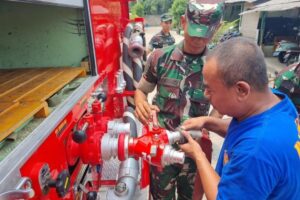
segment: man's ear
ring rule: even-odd
[[[235,89],[238,99],[238,100],[242,101],[248,98],[250,94],[251,90],[251,88],[249,84],[247,82],[243,81],[238,81],[235,85]]]

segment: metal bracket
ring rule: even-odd
[[[6,192],[0,194],[0,200],[6,200],[23,199],[29,199],[33,197],[34,195],[34,191],[32,188],[31,180],[29,178],[25,177],[23,177],[20,181],[17,186],[14,190],[10,190]]]

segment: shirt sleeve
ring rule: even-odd
[[[138,87],[140,90],[147,94],[148,93],[154,90],[155,87],[157,83],[157,69],[159,62],[159,58],[163,55],[163,51],[161,49],[157,49],[149,55],[149,58],[148,58],[146,63],[145,70],[141,79],[139,82]]]
[[[172,46],[175,42],[175,38],[171,35],[172,40],[172,44],[171,44]]]
[[[155,41],[155,36],[153,36],[150,41],[148,47],[152,52],[154,48],[153,46],[153,42]]]
[[[235,156],[223,167],[222,174],[218,188],[217,199],[235,199],[239,200],[244,199],[253,199],[258,200],[263,199],[267,199],[277,184],[279,178],[275,168],[265,161],[261,159],[259,159],[252,155],[240,154],[241,155]]]

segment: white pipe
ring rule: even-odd
[[[139,162],[133,158],[128,158],[128,159],[122,162],[121,162],[119,170],[118,178],[116,186],[114,189],[110,189],[107,194],[107,199],[110,200],[132,200],[136,190],[139,172]],[[130,107],[127,107],[127,111],[123,113],[123,119],[125,123],[130,123],[130,136],[133,137],[137,137],[136,119],[135,118],[133,114],[134,110]]]

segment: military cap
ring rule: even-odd
[[[188,25],[188,33],[190,36],[207,38],[211,37],[218,27],[222,18],[223,14],[223,10],[224,4],[222,3],[201,3],[206,1],[197,0],[192,0],[188,3],[187,8],[185,14],[187,19]]]
[[[161,22],[173,21],[172,20],[172,16],[166,13],[167,14],[163,14],[159,17],[161,18]]]

